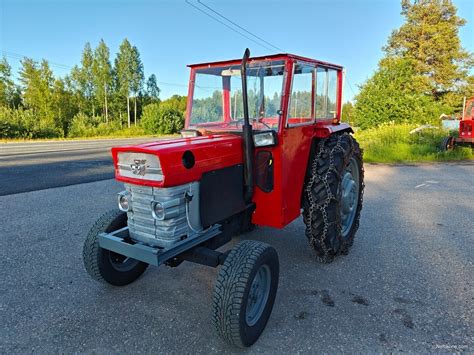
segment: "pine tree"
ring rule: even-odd
[[[384,50],[388,57],[399,57],[411,60],[415,67],[416,80],[421,81],[424,85],[424,89],[432,95],[437,100],[442,99],[447,93],[465,91],[469,75],[468,70],[474,63],[473,55],[462,48],[459,36],[459,28],[465,24],[465,20],[457,16],[457,10],[450,0],[420,0],[413,3],[409,0],[402,0],[402,13],[406,22],[398,29],[393,31]]]
[[[402,0],[402,14],[405,18],[404,24],[398,29],[393,31],[385,48],[386,57],[380,60],[377,71],[361,86],[352,115],[356,124],[362,128],[367,128],[387,122],[399,122],[436,123],[441,113],[451,114],[460,110],[462,103],[462,96],[473,92],[474,78],[468,74],[474,62],[472,55],[462,48],[457,30],[466,22],[457,16],[455,7],[450,0],[420,0],[416,1]]]

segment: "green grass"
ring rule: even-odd
[[[446,152],[441,151],[440,147],[442,140],[450,133],[442,129],[426,129],[410,135],[411,130],[417,127],[417,125],[409,124],[391,124],[365,130],[360,130],[356,132],[355,136],[364,150],[364,161],[378,163],[405,163],[445,161],[454,161],[474,159],[474,150],[469,147],[457,147],[453,150]]]

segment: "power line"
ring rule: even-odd
[[[188,86],[187,84],[171,83],[167,82],[157,81],[157,83],[162,85],[169,86],[185,87],[189,87]]]
[[[209,10],[230,23],[249,34],[250,35],[267,44],[272,47],[278,51],[285,52],[284,50],[276,46],[262,38],[249,31],[243,27],[228,18],[202,2],[201,0],[197,0],[198,3],[205,7]]]
[[[30,58],[28,56],[13,52],[2,50],[2,54],[7,57],[9,57],[15,59],[21,60],[25,58]],[[55,62],[54,62],[47,60],[48,64],[54,67],[55,67],[66,70],[67,69],[71,69],[73,68],[67,65]]]
[[[203,13],[207,16],[213,19],[221,24],[245,38],[268,50],[273,51],[273,49],[259,42],[237,30],[219,19],[191,3],[190,4],[189,0],[185,0],[186,3],[199,11]]]
[[[356,96],[356,95],[353,89],[349,79],[348,78],[346,71],[343,71],[344,75],[345,78],[347,83],[348,83],[350,89],[354,97]]]

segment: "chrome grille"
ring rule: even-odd
[[[182,239],[182,237],[190,234],[190,230],[186,218],[186,209],[184,197],[185,192],[190,188],[190,184],[182,185],[169,188],[161,188],[142,186],[129,184],[125,184],[125,188],[131,194],[130,209],[127,213],[129,232],[132,239],[154,246],[167,247]],[[153,201],[164,202],[175,199],[179,199],[179,205],[171,207],[170,211],[176,211],[176,217],[170,218],[162,221],[154,219],[151,214]]]

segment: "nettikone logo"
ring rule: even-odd
[[[130,165],[132,173],[136,175],[139,175],[144,176],[146,172],[146,159],[141,160],[139,159],[135,159],[133,164]]]

